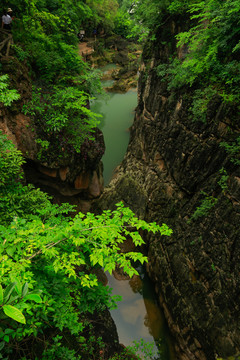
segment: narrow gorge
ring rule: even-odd
[[[163,312],[173,340],[166,347],[166,354],[177,360],[238,360],[240,355],[240,180],[239,69],[240,50],[239,2],[235,0],[177,1],[144,1],[135,3],[124,1],[76,1],[73,12],[69,11],[67,0],[49,5],[47,0],[40,3],[28,0],[29,12],[24,13],[23,5],[13,4],[21,16],[13,25],[13,36],[8,48],[5,29],[0,31],[0,175],[0,259],[2,275],[0,286],[0,357],[9,356],[9,360],[27,359],[52,360],[128,360],[138,358],[120,345],[115,325],[108,312],[114,306],[103,270],[131,276],[137,272],[133,265],[147,257],[146,271],[132,279],[132,287],[140,294],[142,290],[139,277],[149,277],[153,284],[158,303]],[[125,156],[116,168],[109,184],[104,184],[104,168],[102,160],[106,145],[97,113],[101,113],[101,106],[96,99],[99,87],[98,67],[113,63],[123,68],[112,72],[115,83],[108,91],[125,92],[135,85],[138,74],[137,103],[133,124],[129,128],[130,139]],[[81,54],[76,32],[90,38],[91,51]],[[126,142],[117,135],[111,139],[119,149]],[[120,112],[124,105],[115,96],[114,110]],[[166,224],[165,236],[157,225]],[[151,299],[152,310],[158,312],[155,301]],[[107,169],[107,183],[113,172]],[[143,53],[139,49],[138,40],[143,44]],[[131,90],[132,102],[137,94]],[[119,131],[110,127],[109,134]],[[17,314],[10,313],[13,306]]]

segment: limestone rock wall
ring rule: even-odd
[[[190,116],[191,90],[186,88],[173,93],[168,92],[164,81],[156,76],[155,68],[168,56],[170,50],[175,51],[174,36],[178,30],[177,23],[169,22],[157,37],[157,41],[150,50],[149,43],[144,51],[142,69],[139,85],[139,102],[131,132],[131,138],[127,153],[114,178],[96,205],[99,209],[112,207],[117,201],[122,200],[142,218],[160,223],[165,222],[173,229],[172,237],[149,236],[147,240],[149,257],[148,272],[154,282],[159,301],[163,308],[170,328],[176,340],[177,358],[189,360],[214,360],[217,356],[226,357],[240,353],[240,235],[239,219],[240,215],[240,168],[231,162],[230,156],[219,144],[224,141],[230,142],[239,135],[239,116],[236,110],[221,103],[220,99],[215,97],[208,108],[208,120],[206,124],[192,121]],[[203,216],[190,220],[193,214],[207,196],[212,196],[216,203]],[[227,170],[226,189],[222,189],[219,183],[222,176],[220,172],[223,167]],[[168,41],[167,47],[160,42],[167,37]]]

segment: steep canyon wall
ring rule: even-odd
[[[149,274],[154,282],[159,301],[163,308],[171,330],[176,339],[177,355],[179,359],[213,360],[217,356],[226,357],[240,353],[240,311],[239,307],[240,263],[240,230],[239,226],[240,206],[240,167],[233,164],[230,156],[220,144],[224,142],[231,143],[239,134],[238,116],[236,109],[222,103],[221,99],[214,97],[208,106],[206,123],[192,120],[190,109],[192,98],[192,88],[183,88],[174,92],[167,90],[166,78],[157,77],[156,68],[159,64],[164,63],[170,54],[176,51],[179,57],[183,56],[184,49],[176,49],[175,37],[180,25],[173,21],[169,21],[158,31],[155,43],[146,45],[143,55],[142,70],[138,89],[139,100],[134,123],[131,130],[131,138],[126,156],[117,170],[114,178],[96,205],[100,209],[112,207],[117,201],[122,200],[142,218],[160,223],[165,222],[173,229],[173,236],[166,238],[154,235],[148,238]],[[198,206],[204,212],[192,218]],[[221,171],[223,166],[228,174],[224,179]],[[226,186],[220,186],[222,180]]]

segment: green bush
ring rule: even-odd
[[[46,141],[48,141],[48,145],[53,134],[60,148],[69,145],[71,145],[76,152],[81,152],[81,146],[86,138],[90,140],[94,140],[93,134],[99,122],[99,115],[91,111],[88,106],[90,99],[89,95],[76,86],[74,87],[54,87],[44,93],[40,88],[33,90],[32,100],[24,106],[23,110],[25,114],[32,115],[44,135],[45,140],[38,139],[38,143],[42,144],[41,155],[48,150],[49,146],[46,147]]]
[[[15,89],[9,89],[9,77],[6,73],[5,75],[0,76],[0,103],[2,102],[5,106],[9,106],[11,105],[13,101],[17,100],[21,97]]]
[[[240,165],[240,157],[239,159],[240,151],[240,136],[238,137],[237,137],[235,141],[231,143],[230,144],[226,142],[221,142],[219,146],[225,148],[226,152],[230,155],[230,161],[236,165]]]
[[[204,199],[201,202],[201,203],[196,209],[190,219],[190,221],[192,220],[196,220],[201,217],[207,216],[209,212],[216,204],[218,200],[217,198],[213,197],[202,191],[201,193],[204,195]]]
[[[137,273],[131,263],[137,261],[144,263],[148,258],[137,252],[120,253],[120,245],[127,237],[131,237],[135,246],[141,246],[144,242],[138,231],[140,229],[159,233],[163,235],[170,235],[171,231],[164,223],[161,227],[155,223],[147,223],[136,218],[131,210],[124,207],[122,203],[117,204],[114,211],[106,210],[100,215],[78,213],[73,219],[67,214],[74,209],[67,204],[60,206],[52,205],[46,195],[38,190],[20,184],[16,187],[16,180],[21,172],[20,167],[23,162],[20,154],[6,138],[2,136],[0,152],[3,165],[0,169],[4,180],[0,187],[0,195],[4,200],[1,204],[0,221],[0,271],[1,275],[0,292],[0,316],[3,315],[0,328],[1,337],[0,346],[2,356],[7,356],[16,348],[15,344],[21,344],[20,349],[29,346],[27,340],[37,338],[48,329],[56,329],[58,334],[66,330],[73,336],[77,336],[84,330],[86,314],[116,306],[115,302],[119,298],[110,296],[111,290],[99,283],[96,276],[93,272],[93,268],[101,268],[111,273],[118,264],[130,277]],[[59,343],[59,337],[53,345],[53,349],[65,352],[68,357],[74,359],[74,352]],[[50,347],[44,356],[50,356],[52,352]],[[12,156],[15,161],[6,162],[6,158],[11,159]],[[19,351],[16,356],[23,354]],[[41,297],[37,294],[41,291]]]

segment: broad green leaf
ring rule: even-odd
[[[14,320],[23,324],[26,324],[26,320],[24,316],[20,310],[13,306],[9,305],[3,305],[3,310],[6,315]]]
[[[31,292],[28,292],[28,295],[33,294],[41,294],[42,292],[42,290],[38,289],[34,289],[36,290],[32,290]]]
[[[4,296],[3,303],[6,303],[8,300],[11,294],[15,287],[16,283],[17,282],[12,282],[14,283],[9,284],[4,291]]]
[[[13,279],[16,284],[15,289],[18,295],[21,295],[22,291],[22,287],[20,282],[18,278],[14,278],[16,279]]]
[[[16,250],[16,246],[10,246],[12,247],[8,247],[6,250],[6,252],[11,258]]]
[[[29,294],[25,296],[25,300],[31,300],[36,302],[37,303],[41,303],[42,301],[41,297],[37,294]]]
[[[5,335],[3,339],[4,339],[5,342],[9,343],[9,336],[7,335]]]
[[[23,285],[22,292],[22,297],[25,297],[28,291],[28,283],[26,283]]]
[[[97,259],[100,266],[103,267],[103,256],[101,255],[99,255],[98,259]]]
[[[20,296],[18,295],[12,297],[11,295],[10,297],[6,303],[6,304],[10,304],[17,300],[17,298],[18,300]]]

